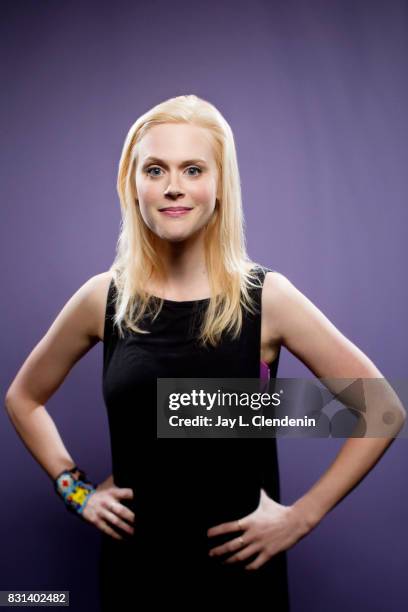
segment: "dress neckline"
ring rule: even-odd
[[[162,300],[163,304],[167,304],[173,306],[190,306],[196,304],[208,302],[210,299],[210,297],[196,300],[182,300],[182,301],[166,299],[150,294],[150,297],[158,300]]]
[[[210,301],[211,297],[208,297],[195,300],[174,300],[162,298],[153,294],[149,294],[149,297],[159,300],[163,300],[163,305],[168,305],[178,307],[188,306],[192,306],[196,304],[202,304],[206,303]],[[260,266],[256,265],[249,270],[251,271],[260,268]]]

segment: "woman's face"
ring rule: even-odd
[[[136,173],[136,190],[141,214],[146,225],[159,237],[165,240],[179,242],[187,239],[205,226],[213,214],[217,199],[218,173],[214,156],[210,132],[204,128],[184,123],[176,124],[165,123],[152,127],[138,143],[138,153]],[[180,214],[174,209],[182,207],[189,208],[187,212]],[[164,208],[174,208],[172,213],[163,212]]]

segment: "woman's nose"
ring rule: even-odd
[[[182,193],[182,191],[176,188],[170,186],[165,190],[164,195],[172,197],[176,197]]]

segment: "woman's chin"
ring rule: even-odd
[[[197,234],[201,228],[196,228],[192,230],[191,229],[187,230],[187,229],[182,230],[181,228],[178,230],[162,230],[158,233],[158,237],[169,242],[180,243],[178,242],[183,242],[194,237],[196,240]]]

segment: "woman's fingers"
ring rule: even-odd
[[[113,495],[120,499],[122,498],[127,499],[133,499],[134,495],[133,490],[130,488],[128,488],[112,487],[111,491]]]
[[[259,552],[259,545],[255,543],[247,546],[225,560],[223,563],[228,564],[240,561],[243,561],[247,559],[257,552]]]
[[[246,547],[249,543],[248,538],[248,534],[246,533],[226,542],[225,543],[214,548],[210,550],[209,555],[210,557],[215,556],[219,556],[224,554],[233,553],[242,550],[245,545]]]
[[[131,535],[135,534],[132,525],[135,520],[135,514],[118,500],[123,499],[133,499],[133,490],[128,488],[121,488],[113,486],[106,488],[101,488],[91,496],[83,513],[84,518],[115,539],[124,539],[112,526],[113,525],[118,528]]]
[[[108,535],[114,538],[114,539],[123,540],[123,537],[119,534],[112,528],[102,519],[98,519],[95,523],[96,526],[102,531]]]
[[[256,557],[257,558],[244,568],[247,570],[258,570],[267,560],[268,562],[268,556],[262,553],[261,553]]]
[[[126,507],[117,502],[113,502],[115,503],[111,504],[109,510],[117,515],[124,520],[132,524],[135,522],[135,514],[130,510]]]
[[[240,519],[214,526],[207,530],[207,536],[212,537],[223,534],[234,532],[245,531],[250,525],[250,518],[253,513]]]
[[[118,499],[122,498],[124,494],[118,494],[116,491],[112,490],[112,494],[116,497],[113,499],[109,498],[109,500],[106,506],[108,510],[116,514],[121,518],[129,522],[130,523],[134,523],[135,519],[135,515],[133,511],[132,511],[127,507],[119,502]],[[130,494],[126,493],[127,498],[130,498]],[[133,498],[133,491],[130,489],[132,496]]]
[[[105,509],[105,513],[103,518],[111,523],[116,527],[118,527],[130,534],[133,535],[134,531],[134,528],[129,525],[128,523],[123,520],[115,513]]]

